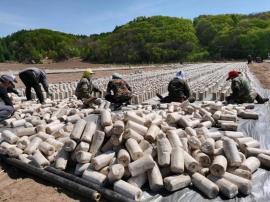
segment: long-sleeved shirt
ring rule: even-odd
[[[0,102],[2,102],[6,105],[13,106],[13,104],[10,98],[9,99],[7,88],[0,86]]]
[[[236,102],[240,104],[241,103],[248,103],[253,102],[253,100],[250,94],[250,87],[247,81],[245,80],[241,77],[237,77],[233,79],[231,85],[232,95]]]
[[[20,72],[21,73],[26,71],[30,71],[28,70],[32,71],[37,79],[38,82],[41,83],[45,91],[48,92],[49,87],[46,74],[45,73],[45,72],[39,69],[34,67],[29,67],[31,68],[27,68]]]
[[[183,97],[189,98],[191,96],[191,92],[189,87],[186,81],[182,79],[175,78],[171,80],[168,86],[168,88],[169,96],[172,97],[176,98]]]
[[[75,92],[75,96],[76,95],[78,99],[89,98],[90,98],[93,91],[95,92],[99,92],[100,91],[96,85],[95,85],[91,79],[83,78],[82,78],[77,85]]]
[[[113,92],[114,96],[131,96],[131,92],[132,90],[130,86],[129,86],[127,82],[122,79],[113,79],[110,81],[109,82],[107,86],[107,94],[111,94],[111,90]]]

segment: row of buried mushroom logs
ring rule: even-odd
[[[153,191],[157,192],[164,188],[171,192],[181,189],[190,185],[194,186],[209,198],[215,198],[219,193],[228,198],[233,198],[239,193],[246,195],[250,194],[252,173],[261,166],[270,167],[270,150],[259,149],[259,142],[253,138],[244,136],[242,132],[236,132],[238,117],[250,119],[258,119],[258,115],[250,110],[255,105],[232,105],[224,106],[219,102],[205,102],[201,105],[190,104],[186,102],[182,103],[161,104],[154,107],[150,105],[135,105],[127,106],[123,112],[115,113],[110,111],[108,103],[102,101],[93,109],[77,110],[81,103],[76,100],[64,100],[57,103],[51,102],[46,105],[41,105],[30,103],[22,103],[17,105],[20,112],[17,116],[6,121],[6,125],[14,128],[4,130],[1,135],[0,153],[16,158],[26,163],[30,163],[42,168],[51,165],[58,169],[65,170],[70,162],[76,163],[74,174],[80,176],[88,181],[102,186],[113,185],[114,191],[134,200],[141,200],[143,190],[146,185]],[[82,118],[90,114],[97,114],[100,118],[96,121],[87,121]],[[212,130],[220,127],[221,130]]]

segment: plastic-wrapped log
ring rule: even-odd
[[[130,156],[128,152],[129,151],[127,151],[124,149],[120,149],[118,153],[117,158],[118,163],[122,164],[124,167],[128,166],[128,165],[130,162]]]
[[[235,138],[234,140],[240,145],[244,144],[245,143],[250,141],[254,141],[255,140],[251,137],[244,137],[240,138]]]
[[[146,172],[148,170],[154,167],[155,166],[155,162],[151,156],[150,155],[147,155],[143,156],[144,157],[137,159],[139,160],[134,161],[128,165],[129,170],[131,174],[133,177],[141,174]]]
[[[146,173],[143,173],[134,177],[129,178],[128,183],[129,183],[139,188],[140,188],[145,184],[147,180],[147,176]]]
[[[216,111],[212,116],[214,119],[216,121],[220,119],[222,112],[220,111]]]
[[[215,124],[215,119],[211,117],[213,116],[205,114],[203,117],[203,120],[208,121],[209,121],[213,124]]]
[[[145,138],[143,136],[132,129],[126,129],[123,135],[123,138],[126,139],[132,138],[136,140],[138,142],[139,142]]]
[[[114,125],[113,123],[112,133],[119,136],[124,132],[125,126],[123,121],[119,120],[115,121]]]
[[[74,125],[73,124],[68,122],[63,128],[64,131],[67,132],[71,133],[74,127]]]
[[[30,144],[30,140],[29,140],[28,136],[24,136],[20,138],[17,142],[17,147],[23,150]]]
[[[79,120],[78,120],[75,125],[71,133],[70,138],[71,138],[75,140],[80,140],[83,132],[86,125],[86,121],[83,119]]]
[[[182,189],[190,185],[191,184],[191,180],[190,176],[186,175],[175,175],[177,176],[172,176],[164,178],[164,183],[165,187],[167,190],[172,192],[177,190]]]
[[[233,167],[229,168],[227,169],[229,170],[225,171],[230,173],[246,179],[251,180],[252,176],[252,173],[246,170],[245,170],[238,168],[236,169]]]
[[[268,155],[263,154],[259,154],[257,157],[259,160],[262,166],[267,167],[265,168],[270,168],[270,156]]]
[[[62,170],[65,170],[68,162],[69,157],[69,153],[62,148],[58,153],[55,158],[55,168]]]
[[[185,130],[186,133],[191,136],[197,136],[196,130],[194,130],[194,129],[190,127],[186,127]]]
[[[56,150],[58,150],[62,148],[64,144],[65,143],[63,143],[59,141],[54,139],[54,138],[50,138],[45,141],[47,142],[55,147]]]
[[[34,153],[38,148],[39,145],[42,141],[43,140],[38,137],[35,137],[26,148],[25,147],[24,153],[29,154],[29,155]]]
[[[38,147],[41,152],[47,156],[49,156],[55,153],[55,148],[50,144],[46,142],[42,142],[38,145],[40,146]]]
[[[178,121],[177,123],[179,123],[177,124],[184,128],[189,127],[191,127],[191,120],[187,119],[187,118],[182,116]]]
[[[3,132],[2,130],[2,139],[7,142],[11,144],[16,144],[19,139],[14,133],[8,130],[4,130]]]
[[[210,167],[210,171],[212,175],[217,176],[222,176],[225,172],[227,168],[227,160],[224,156],[220,155],[219,155],[215,157],[213,161],[211,166]]]
[[[94,134],[96,130],[96,126],[97,127],[95,122],[87,122],[85,128],[81,137],[81,140],[86,142],[89,143],[90,143]]]
[[[10,127],[11,127],[11,122],[16,120],[16,118],[10,118],[3,121],[3,122],[5,126]]]
[[[215,145],[215,140],[212,138],[207,138],[205,142],[201,145],[201,150],[205,153],[211,155],[214,153]]]
[[[13,128],[17,127],[24,126],[24,125],[26,122],[26,120],[25,119],[21,119],[19,120],[15,120],[10,123],[11,127]]]
[[[128,121],[126,127],[127,128],[131,129],[135,131],[140,134],[140,135],[145,136],[146,132],[147,134],[148,128],[144,126],[132,121]]]
[[[245,136],[244,135],[242,132],[230,131],[224,131],[224,135],[230,138],[234,138],[232,139],[236,138],[240,138]]]
[[[141,125],[144,125],[145,121],[145,119],[141,117],[134,113],[135,112],[130,111],[129,113],[128,111],[125,115],[125,120],[130,121],[136,122],[137,123]]]
[[[204,176],[199,173],[194,173],[191,178],[192,184],[207,196],[212,199],[213,198],[214,198],[218,195],[219,191],[219,189],[217,185],[208,179]]]
[[[208,137],[208,133],[210,133],[209,129],[205,127],[199,127],[201,128],[197,128],[196,131],[197,136],[203,136]]]
[[[74,140],[70,139],[68,139],[64,142],[64,146],[63,147],[65,151],[70,152],[74,151],[77,145],[77,144]]]
[[[98,151],[102,145],[103,142],[105,137],[105,133],[101,131],[97,130],[96,131],[92,139],[92,143],[91,144],[89,152],[93,154],[91,155],[95,155]]]
[[[270,150],[255,148],[247,147],[245,150],[245,154],[248,156],[256,156],[262,153],[262,154],[269,155],[270,155]]]
[[[28,164],[32,161],[28,158],[28,155],[26,154],[20,154],[18,157],[18,159],[24,163]]]
[[[170,168],[172,172],[181,174],[182,173],[184,172],[184,150],[180,147],[174,147],[172,148],[171,157],[171,163]]]
[[[167,134],[167,136],[172,148],[179,147],[183,147],[182,143],[178,135],[176,130],[168,130],[166,134]]]
[[[82,141],[83,142],[80,142],[77,146],[75,150],[76,152],[79,151],[83,151],[88,152],[90,147],[91,146],[87,143]]]
[[[77,114],[74,115],[69,116],[66,118],[66,122],[75,123],[82,118]]]
[[[224,135],[220,133],[222,132],[216,131],[214,132],[210,132],[208,133],[208,137],[215,139],[213,140],[218,140],[222,138],[223,136]]]
[[[34,154],[31,158],[34,164],[39,167],[42,168],[46,166],[50,165],[49,161],[45,158],[39,150],[36,150]]]
[[[76,159],[78,163],[84,164],[90,162],[92,155],[91,153],[84,151],[81,150],[81,151],[76,152]]]
[[[184,164],[186,169],[191,172],[195,172],[199,170],[199,165],[198,161],[195,160],[188,152],[184,151]]]
[[[40,124],[41,125],[37,125],[36,128],[36,132],[46,132],[46,125]]]
[[[23,149],[22,151],[21,149],[16,147],[17,146],[13,146],[13,147],[8,148],[7,153],[9,157],[11,157],[18,158],[20,154],[21,155],[23,153]]]
[[[250,157],[248,158],[243,162],[239,168],[245,170],[250,171],[248,172],[254,173],[260,166],[260,162],[258,158],[254,157]]]
[[[223,195],[228,198],[234,198],[238,193],[238,187],[233,183],[229,181],[224,178],[212,175],[209,175],[207,178],[213,182],[218,186],[221,193]]]
[[[163,188],[163,179],[161,173],[157,164],[155,162],[155,166],[147,171],[148,180],[149,184],[149,186],[151,190],[156,192]]]
[[[224,122],[222,123],[221,124],[221,129],[228,131],[236,131],[238,126],[238,124],[236,123],[228,123]]]
[[[3,141],[0,145],[0,154],[4,154],[3,155],[7,154],[9,148],[11,147],[15,147],[15,145],[10,144],[4,141],[4,143]]]
[[[54,136],[48,134],[44,132],[39,132],[35,135],[40,138],[44,141],[45,141],[50,138],[53,138],[54,140]],[[29,137],[31,138],[34,136]]]
[[[111,183],[121,179],[123,177],[125,170],[123,165],[121,164],[115,164],[111,166],[109,170],[108,177],[110,183],[111,181]]]
[[[75,169],[74,174],[78,176],[81,176],[86,169],[90,166],[90,163],[80,164],[79,163],[77,164],[76,165]]]
[[[162,134],[162,133],[158,135],[157,140],[157,147],[158,163],[161,166],[168,166],[170,163],[170,157],[172,148],[169,141],[164,134]]]
[[[235,115],[225,114],[221,114],[220,119],[220,120],[231,121],[236,122],[237,120],[237,116]]]
[[[192,154],[193,158],[198,161],[201,166],[204,167],[209,167],[211,165],[211,161],[210,157],[206,154],[202,152],[200,152],[202,151],[198,149],[198,150],[193,151]]]
[[[189,147],[193,150],[199,149],[201,147],[201,143],[199,139],[195,136],[190,136],[192,137],[188,138],[188,143]]]
[[[48,134],[51,134],[58,130],[62,128],[65,124],[61,123],[53,123],[48,125],[47,124],[46,131]]]
[[[112,135],[112,131],[113,125],[108,126],[104,127],[103,131],[105,132],[106,137],[110,137]]]
[[[156,138],[160,131],[160,128],[155,124],[151,124],[151,125],[148,130],[144,138],[150,142],[154,142],[156,139]]]
[[[188,138],[180,138],[181,142],[182,142],[183,148],[186,152],[189,152],[188,143]]]
[[[93,158],[92,159],[91,161],[92,165],[95,170],[99,170],[104,167],[110,164],[111,160],[114,158],[115,154],[116,153],[112,151],[108,151]]]
[[[107,140],[108,141],[104,144],[103,145],[100,150],[100,151],[104,153],[105,152],[110,151],[108,150],[113,150],[114,146],[110,140],[111,139]]]
[[[135,139],[130,138],[126,141],[125,145],[130,154],[130,155],[132,159],[132,160],[136,160],[140,158],[144,155],[143,152],[138,143]]]
[[[200,127],[204,127],[208,128],[208,129],[212,127],[212,122],[210,121],[203,121],[205,122],[201,122],[198,126]]]
[[[201,168],[198,172],[204,176],[208,176],[210,172],[209,169],[210,168]]]
[[[239,110],[238,112],[238,116],[244,119],[253,119],[258,120],[259,118],[259,117],[258,113],[252,112],[249,111],[249,112],[243,110]]]
[[[115,146],[117,146],[121,144],[123,140],[123,135],[117,136],[119,135],[113,135],[115,134],[111,135],[110,139],[111,143]]]
[[[224,178],[236,185],[237,185],[238,189],[239,192],[245,195],[247,195],[251,193],[251,187],[252,189],[251,181],[241,177],[235,175],[227,172],[225,172],[223,176],[223,178]]]
[[[112,125],[112,120],[111,113],[107,110],[102,110],[101,113],[101,126],[104,127]]]
[[[114,191],[126,197],[136,201],[141,201],[142,195],[142,193],[141,189],[122,180],[119,180],[114,183]]]
[[[226,157],[230,166],[240,166],[241,164],[241,158],[239,153],[237,149],[236,143],[231,139],[226,137],[227,138],[223,138],[223,149]]]
[[[175,124],[179,121],[182,116],[182,115],[177,112],[173,112],[175,113],[171,113],[167,114],[166,122],[170,124]]]
[[[19,137],[26,136],[30,136],[35,134],[36,133],[36,129],[34,127],[30,127],[28,128],[20,128],[16,129],[16,135]]]
[[[256,140],[252,140],[254,141],[249,141],[244,143],[241,145],[239,146],[246,148],[246,147],[259,148],[260,147],[260,143]]]
[[[82,178],[88,180],[86,181],[91,181],[89,182],[94,183],[102,186],[103,185],[104,185],[106,181],[105,181],[107,177],[106,176],[106,175],[100,173],[89,169],[86,169],[83,173]]]

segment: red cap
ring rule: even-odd
[[[229,72],[228,75],[227,79],[226,80],[232,79],[238,77],[240,72],[233,70]]]

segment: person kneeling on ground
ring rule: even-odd
[[[5,75],[0,77],[0,122],[4,121],[4,120],[9,118],[14,112],[15,111],[11,100],[8,95],[8,89],[11,89],[15,87],[14,82],[17,82],[13,77],[8,75]]]
[[[32,99],[31,88],[35,88],[34,89],[39,100],[41,104],[44,104],[44,98],[41,87],[39,83],[41,83],[44,89],[50,97],[51,96],[53,95],[49,92],[49,88],[46,75],[45,72],[40,69],[33,67],[32,67],[24,70],[19,73],[19,76],[22,81],[26,87],[26,89],[25,91],[27,100],[31,100]]]
[[[115,109],[120,108],[123,103],[130,104],[130,101],[132,97],[132,90],[131,88],[126,81],[123,80],[121,75],[117,73],[113,73],[112,78],[112,80],[110,80],[107,86],[107,94],[105,97],[106,100],[114,104],[115,104]]]
[[[248,83],[244,78],[240,77],[241,72],[240,72],[233,70],[228,73],[228,76],[226,80],[231,80],[231,86],[232,94],[227,97],[226,98],[226,102],[229,104],[236,104],[249,103],[253,103],[255,99],[256,100],[258,104],[262,104],[268,101],[270,99],[266,98],[262,98],[259,94],[255,92],[251,92],[250,87]]]
[[[189,102],[194,102],[195,100],[195,98],[191,97],[191,92],[188,84],[185,78],[184,72],[183,71],[179,71],[173,79],[169,82],[168,89],[168,96],[164,97],[157,93],[156,95],[160,98],[160,102],[163,103],[178,102],[182,102],[186,100],[189,100]]]
[[[92,104],[94,104],[97,98],[93,96],[92,97],[92,92],[99,92],[101,93],[97,86],[96,87],[92,80],[94,73],[92,70],[93,69],[88,69],[84,71],[81,79],[77,85],[75,92],[75,94],[77,97],[77,99],[79,99],[83,101],[84,107],[86,107],[87,108],[92,106]]]
[[[13,85],[7,88],[7,90],[8,93],[13,93],[20,97],[21,96],[17,90],[15,89],[15,85]],[[2,78],[2,80],[8,77],[11,77],[16,84],[17,82],[16,77],[15,76],[11,74],[12,75],[7,75],[5,74],[1,76],[0,79],[1,80]]]

